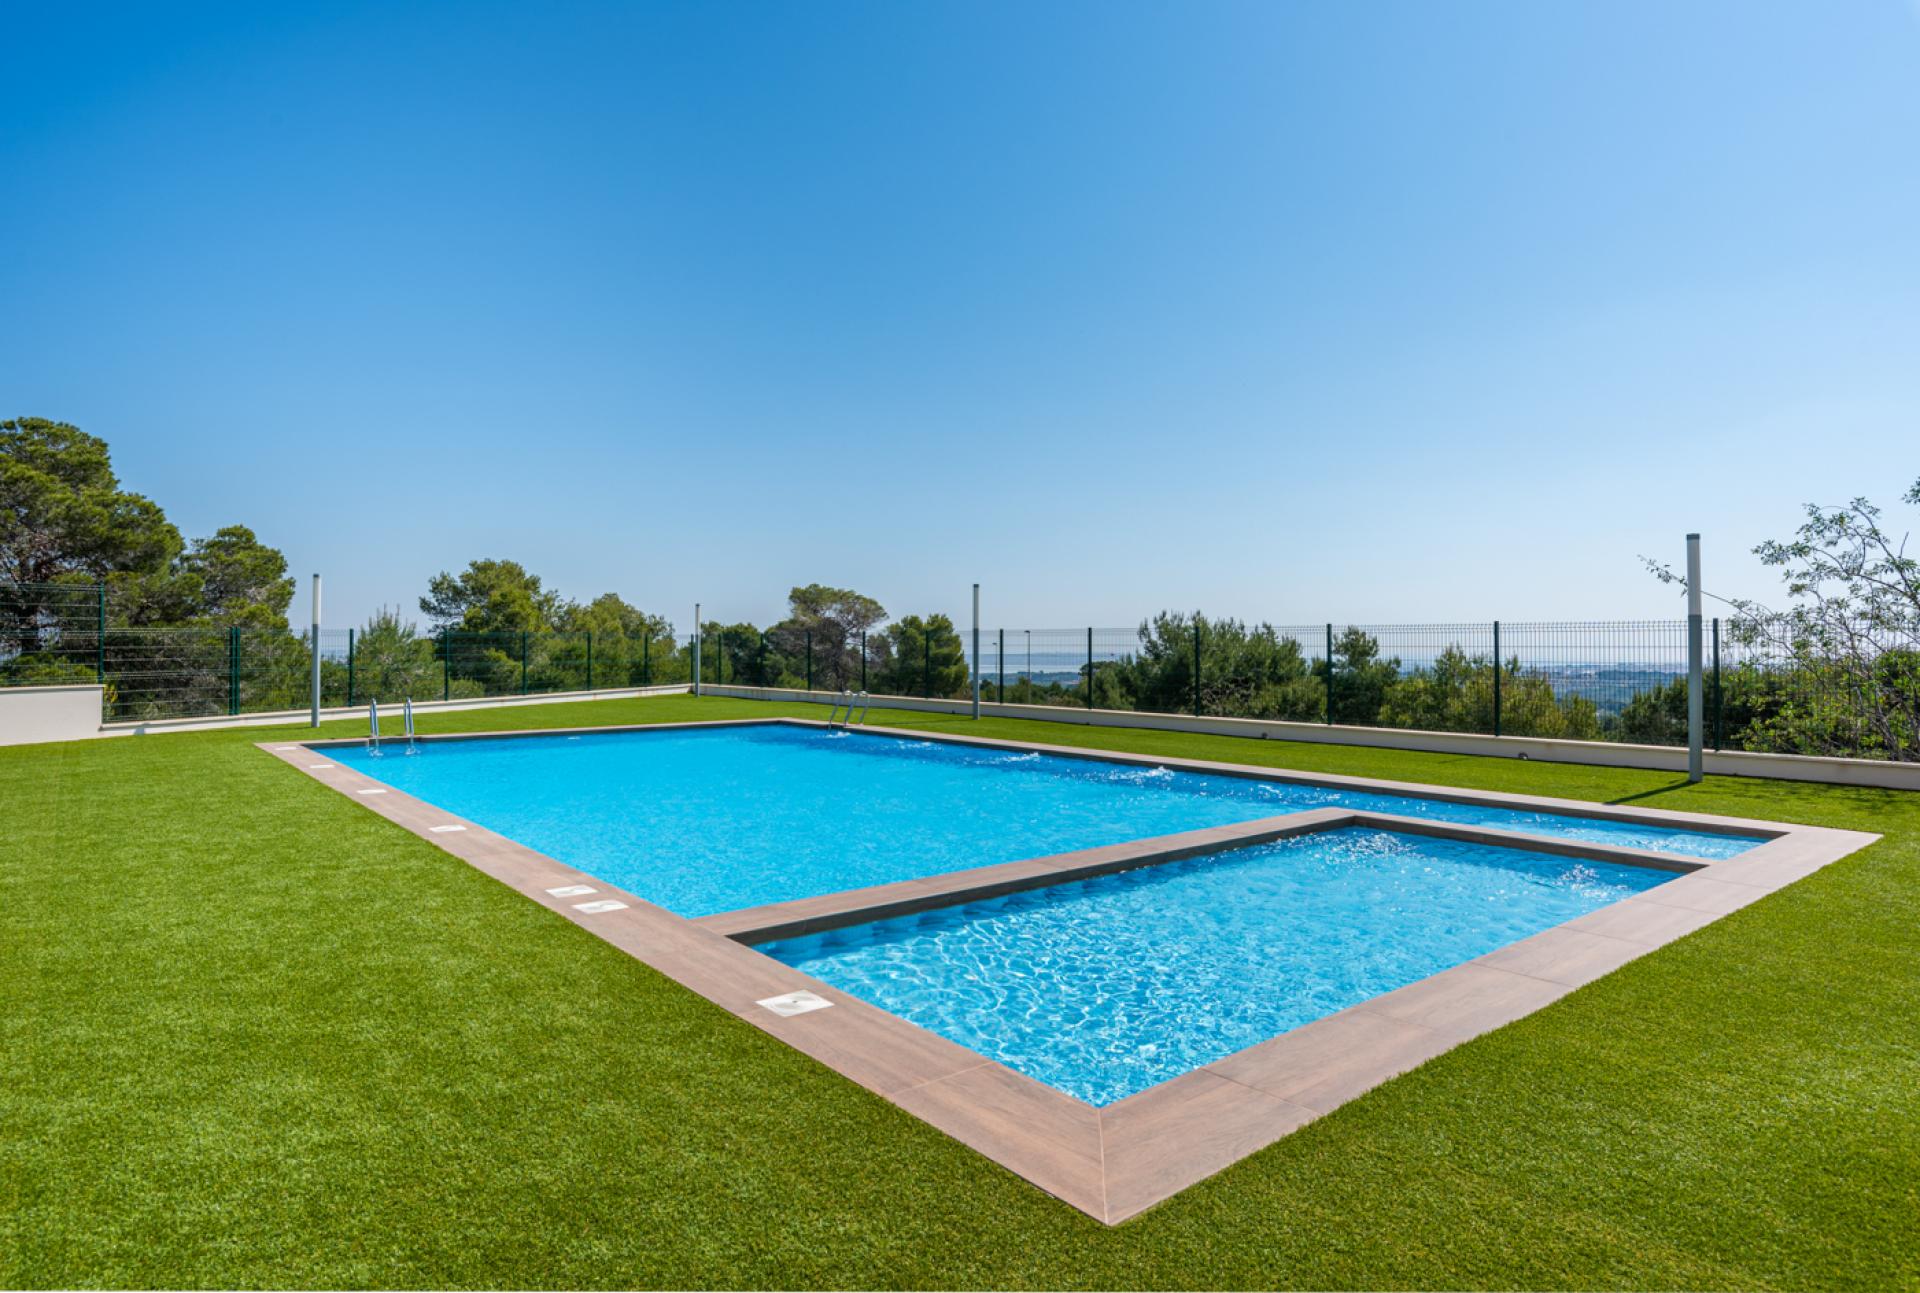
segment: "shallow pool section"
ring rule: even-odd
[[[1100,761],[785,725],[762,725],[433,741],[411,756],[391,740],[377,756],[359,745],[329,748],[327,754],[375,778],[688,917],[1331,806],[1346,806],[1711,858],[1726,857],[1760,843],[1759,839],[1204,774]]]
[[[1115,1101],[1367,999],[1409,984],[1676,877],[1669,872],[1412,835],[1346,828],[760,945],[761,952],[1097,1107]]]

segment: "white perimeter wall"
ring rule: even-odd
[[[64,684],[48,686],[0,688],[0,746],[71,740],[96,736],[100,732],[104,690],[99,684]]]
[[[0,745],[40,743],[98,737],[141,735],[241,727],[283,727],[308,723],[310,709],[264,712],[235,716],[219,715],[156,719],[102,724],[103,698],[101,686],[92,685],[33,688],[0,688]],[[414,704],[416,714],[687,693],[690,685],[682,683],[655,687],[419,701]],[[327,708],[321,710],[321,721],[368,718],[367,705]],[[401,714],[403,708],[397,703],[382,706],[383,728]],[[49,693],[85,693],[79,699],[68,695],[55,703],[43,698]]]
[[[981,715],[1083,725],[1193,732],[1256,739],[1277,739],[1686,772],[1685,748],[1616,743],[1324,725],[1307,723],[982,702]],[[111,736],[250,726],[284,726],[306,720],[307,710],[102,725],[102,688],[94,683],[0,689],[0,746]],[[1920,790],[1920,763],[1708,750],[1704,770],[1711,774]],[[416,713],[687,693],[687,683],[648,688],[415,702]],[[839,700],[838,693],[708,684],[700,688],[705,694],[752,699],[807,701],[825,705]],[[955,714],[970,713],[969,701],[874,696],[872,707]],[[323,709],[322,720],[365,716],[365,707]]]

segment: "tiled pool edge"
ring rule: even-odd
[[[338,763],[312,760],[336,741],[259,743],[261,748],[578,924],[644,963],[917,1116],[1100,1221],[1116,1224],[1263,1147],[1379,1083],[1482,1033],[1523,1017],[1627,962],[1797,880],[1879,837],[1863,833],[1646,810],[1625,810],[1623,820],[1751,830],[1774,838],[1736,858],[1704,862],[1679,879],[1254,1046],[1106,1107],[1096,1109],[758,953],[734,938],[762,936],[767,917],[813,902],[822,908],[782,918],[850,923],[885,916],[888,901],[944,906],[985,883],[1024,887],[1351,823],[1645,865],[1677,866],[1671,856],[1346,809],[1315,809],[1224,827],[1009,864],[690,921]],[[942,736],[949,741],[1266,777],[1271,769]],[[794,990],[813,991],[840,1008],[781,1018],[757,1003]],[[1592,812],[1593,805],[1456,791],[1449,798],[1535,808],[1553,804]],[[1424,790],[1355,778],[1281,778],[1367,789]],[[732,726],[809,720],[752,719],[666,726]],[[586,898],[626,904],[594,913],[577,909]],[[924,732],[875,728],[875,733],[927,740]],[[533,733],[461,734],[465,740]]]
[[[862,725],[850,730],[858,733],[1051,755],[1288,784],[1406,796],[1454,803],[1510,808],[1612,821],[1688,827],[1707,833],[1777,837],[1789,828],[1778,822],[1538,796],[1350,776],[1173,756],[1145,755],[1094,747],[1082,747],[982,737],[943,732]],[[819,719],[779,718],[767,721],[824,728],[829,726]]]
[[[756,944],[1132,869],[1328,830],[1363,827],[1683,873],[1705,869],[1709,861],[1578,840],[1531,836],[1498,828],[1461,825],[1350,808],[1324,807],[1083,850],[980,867],[693,918],[696,923],[745,943]]]
[[[1126,751],[861,724],[852,728],[788,715],[663,723],[628,724],[423,735],[417,738],[422,744],[520,737],[557,737],[661,730],[770,726],[790,726],[1024,753],[1036,753],[1145,768],[1155,767],[1248,780],[1405,796],[1455,803],[1585,817],[1600,820],[1690,828],[1708,833],[1778,837],[1790,828],[1780,823],[1763,820],[1473,789],[1172,756],[1138,754]],[[311,748],[364,745],[364,736],[306,741]],[[402,738],[383,737],[383,741],[398,744]]]

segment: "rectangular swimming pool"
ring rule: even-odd
[[[1862,833],[1338,778],[1333,785],[1238,765],[1142,759],[883,729],[850,733],[803,720],[779,718],[594,731],[423,738],[418,752],[331,740],[260,744],[284,762],[978,1151],[1100,1222],[1116,1225],[1451,1047],[1505,1025],[1874,841]]]
[[[1105,1105],[1335,1012],[1419,980],[1675,878],[1670,872],[1368,829],[1342,828],[759,945],[767,955],[1090,1104]]]
[[[436,741],[407,757],[392,741],[377,755],[356,744],[327,750],[337,761],[689,918],[1323,807],[1354,808],[1709,859],[1730,857],[1765,842],[1761,838],[1497,807],[789,725],[785,724]]]

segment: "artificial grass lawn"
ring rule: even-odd
[[[881,723],[1845,826],[1885,833],[1883,842],[1367,1095],[1120,1228],[1107,1229],[569,924],[252,747],[309,729],[251,729],[0,750],[0,1286],[1868,1286],[1920,1287],[1920,795],[1718,778],[1688,789],[1671,774],[879,711]],[[680,697],[421,716],[428,732],[816,712],[818,707]]]

